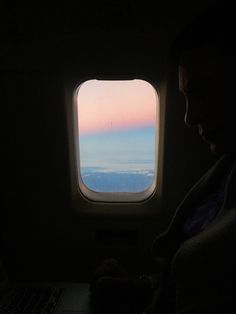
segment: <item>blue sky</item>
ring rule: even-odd
[[[126,171],[128,172],[150,170],[154,171],[155,165],[155,127],[143,127],[141,128],[136,128],[114,132],[93,134],[80,136],[80,155],[81,167],[82,173],[85,167],[98,167],[102,170],[108,172],[115,172]]]

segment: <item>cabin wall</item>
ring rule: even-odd
[[[131,28],[127,31],[117,28],[113,31],[104,31],[104,27],[75,32],[70,36],[60,35],[51,40],[42,36],[41,40],[5,42],[4,59],[0,65],[1,87],[3,150],[2,178],[3,188],[1,219],[1,255],[12,278],[34,280],[49,280],[88,281],[97,264],[104,258],[113,256],[121,260],[123,264],[135,274],[155,269],[150,249],[153,239],[165,229],[176,207],[190,187],[208,168],[214,161],[207,147],[192,130],[186,128],[183,122],[184,110],[184,102],[178,93],[176,69],[170,64],[168,57],[170,42],[176,30],[170,27],[169,31],[162,28],[140,30]],[[149,202],[137,204],[136,208],[144,208],[144,215],[125,215],[125,207],[134,205],[116,204],[120,215],[81,215],[73,209],[71,197],[70,165],[67,112],[67,104],[65,96],[67,79],[77,78],[78,82],[88,77],[115,75],[141,77],[149,79],[159,86],[162,110],[162,132],[163,144],[161,156],[161,168],[162,176],[160,201],[155,197]],[[145,215],[145,208],[154,209],[155,215]],[[87,203],[95,208],[99,205]]]

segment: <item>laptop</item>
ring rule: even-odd
[[[89,287],[89,283],[58,283],[54,284],[48,283],[34,283],[10,282],[2,263],[0,262],[0,314],[93,314],[90,306]]]

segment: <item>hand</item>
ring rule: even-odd
[[[122,278],[130,278],[130,276],[128,272],[122,267],[118,260],[117,260],[113,258],[108,258],[110,259],[105,259],[99,266],[96,270],[93,277],[92,282],[97,281],[99,278],[104,277]]]
[[[146,285],[145,281],[133,278],[120,264],[116,259],[107,259],[102,262],[95,272],[90,286],[91,298],[91,302],[97,313],[105,313],[114,314],[119,313],[126,314],[136,314],[141,313],[142,309],[146,306],[147,302],[151,295],[151,291]]]
[[[132,290],[132,278],[116,259],[111,258],[103,261],[96,270],[93,276],[90,286],[91,302],[93,306],[97,313],[119,313],[118,307],[123,306],[130,293]]]
[[[91,297],[93,298],[95,294],[100,293],[100,290],[103,290],[103,285],[105,290],[107,287],[109,291],[108,285],[109,286],[111,286],[111,289],[115,288],[117,285],[120,286],[120,284],[124,283],[125,286],[125,284],[131,277],[128,273],[121,265],[116,259],[112,258],[108,259],[103,260],[94,273],[93,277],[90,283],[90,287]]]

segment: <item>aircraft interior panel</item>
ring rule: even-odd
[[[14,19],[12,16],[14,9],[5,8],[5,19],[2,26],[2,56],[0,64],[1,86],[1,100],[3,144],[2,153],[4,158],[2,182],[1,239],[1,258],[12,278],[20,280],[89,281],[93,271],[101,260],[108,257],[114,257],[120,260],[136,274],[152,268],[151,244],[154,238],[165,229],[176,207],[189,189],[204,173],[214,160],[207,147],[192,130],[187,130],[183,122],[184,116],[184,102],[178,91],[176,70],[168,58],[171,42],[181,27],[204,2],[194,1],[193,5],[183,1],[172,10],[166,5],[160,4],[159,9],[162,13],[150,5],[144,9],[136,2],[112,1],[113,5],[108,5],[107,1],[97,1],[91,10],[86,5],[82,8],[74,1],[70,9],[58,5],[57,12],[49,7],[44,16],[43,7],[36,12],[28,6],[25,12],[18,3]],[[160,122],[158,138],[159,143],[157,184],[154,193],[145,200],[136,202],[98,202],[85,198],[77,189],[75,177],[73,125],[73,94],[76,86],[88,79],[140,79],[147,79],[157,87],[160,101]]]

